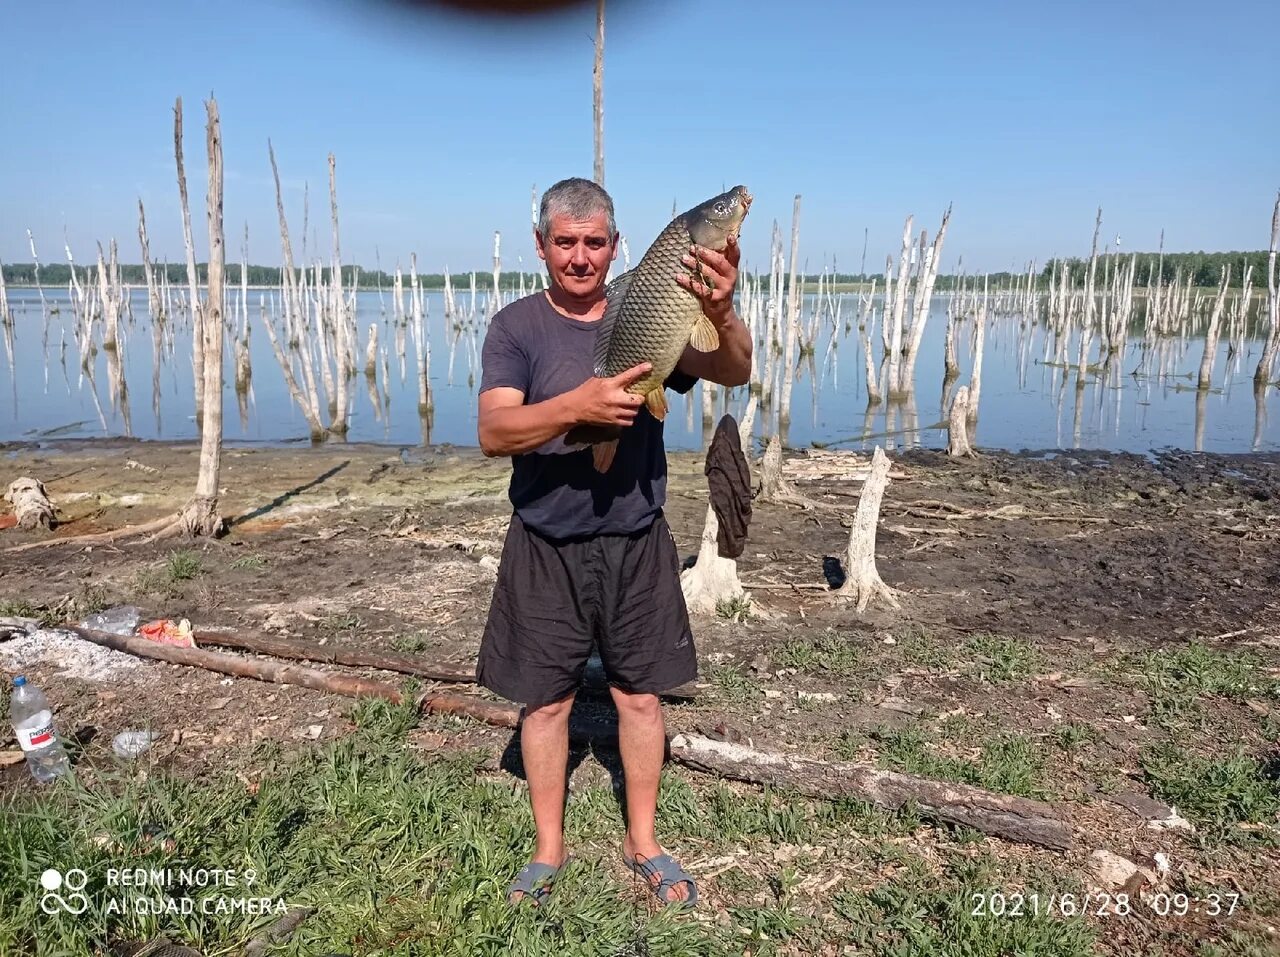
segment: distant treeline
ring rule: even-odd
[[[1138,252],[1135,282],[1137,286],[1154,286],[1158,274],[1166,284],[1172,282],[1179,273],[1184,284],[1189,277],[1195,286],[1217,286],[1221,281],[1222,267],[1230,267],[1229,286],[1241,288],[1246,267],[1252,265],[1252,286],[1254,290],[1267,289],[1267,269],[1268,251],[1253,252],[1224,252],[1164,253],[1162,261],[1159,252]],[[1120,262],[1127,266],[1134,252],[1098,255],[1097,276],[1104,276],[1107,270],[1114,272]],[[1070,258],[1059,261],[1069,268],[1071,281],[1078,285],[1083,283],[1088,271],[1088,259]],[[1054,272],[1055,261],[1051,259],[1040,275],[1046,282]]]
[[[1136,284],[1141,287],[1153,285],[1158,270],[1165,283],[1171,283],[1180,272],[1183,283],[1190,277],[1194,286],[1217,286],[1223,265],[1231,266],[1230,286],[1240,288],[1246,266],[1253,264],[1253,289],[1266,290],[1267,251],[1250,252],[1165,253],[1137,252]],[[393,289],[395,275],[376,270],[365,270],[357,266],[342,267],[343,284],[348,288],[357,281],[361,290]],[[1038,274],[1037,287],[1046,288],[1060,262],[1069,269],[1071,285],[1083,286],[1088,268],[1088,258],[1051,259]],[[246,278],[250,286],[279,287],[283,269],[274,266],[248,265]],[[71,266],[63,262],[39,266],[39,279],[42,285],[65,286],[71,283]],[[36,267],[28,262],[3,265],[4,282],[13,285],[35,285]],[[1104,278],[1120,264],[1127,265],[1134,252],[1099,254],[1096,285],[1101,290]],[[166,268],[170,286],[185,287],[187,281],[185,264],[154,265],[157,284]],[[860,274],[838,273],[826,277],[841,286],[883,281],[883,273]],[[1025,278],[1025,273],[1002,272],[985,273],[991,288],[1005,288]],[[121,282],[131,285],[145,285],[145,273],[141,264],[121,264]],[[975,275],[939,274],[935,288],[942,291],[956,288],[962,279],[972,287]],[[443,289],[443,273],[419,273],[419,279],[424,289]],[[76,272],[81,284],[97,284],[97,267],[76,266]],[[455,290],[466,291],[470,288],[470,271],[450,274]],[[226,282],[231,286],[241,284],[240,263],[227,263]],[[503,271],[499,280],[506,290],[519,287],[520,273]],[[477,290],[487,290],[492,284],[491,272],[475,272]],[[807,288],[814,291],[819,275],[811,274],[803,277]],[[201,283],[205,282],[207,265],[198,262],[196,268]],[[525,272],[524,287],[530,288],[536,274]],[[405,287],[409,286],[408,271],[403,273]],[[326,282],[330,272],[324,269]]]
[[[358,279],[358,289],[394,288],[394,275],[375,270],[367,271],[357,266],[342,266],[343,285],[349,289]],[[247,283],[251,286],[279,287],[282,281],[282,267],[251,265],[247,266]],[[39,282],[46,286],[66,286],[70,284],[72,267],[65,262],[39,265]],[[37,268],[30,262],[3,265],[4,282],[13,285],[35,285]],[[187,282],[186,266],[182,263],[153,264],[154,279],[159,284],[166,269],[169,285],[185,289]],[[145,272],[142,264],[120,264],[121,283],[145,287]],[[419,280],[425,289],[443,289],[445,274],[419,273]],[[97,267],[76,266],[75,270],[80,283],[87,285],[97,283]],[[241,264],[227,263],[225,273],[225,281],[229,287],[241,285]],[[455,290],[470,291],[470,272],[449,274]],[[503,271],[499,280],[504,288],[519,287],[520,273]],[[492,272],[476,272],[476,289],[488,289],[492,284]],[[207,280],[207,263],[196,263],[196,271],[201,284]],[[410,288],[410,273],[405,269],[403,279],[406,290]],[[534,273],[524,273],[525,286],[532,284]],[[329,281],[330,269],[323,268],[324,281]]]

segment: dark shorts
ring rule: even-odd
[[[556,541],[542,537],[513,515],[506,537],[477,667],[479,684],[508,699],[534,707],[561,700],[577,690],[594,641],[610,684],[634,693],[662,693],[697,677],[696,654],[679,579],[679,557],[665,518],[660,514],[646,530],[630,535],[602,535],[583,540]]]

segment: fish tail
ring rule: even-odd
[[[606,442],[597,443],[592,447],[593,463],[597,471],[601,473],[607,473],[613,464],[618,445],[618,439],[615,438]]]

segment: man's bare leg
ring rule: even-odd
[[[615,687],[610,689],[619,715],[619,747],[624,769],[628,826],[623,848],[627,857],[643,861],[665,853],[656,839],[655,825],[659,780],[665,754],[665,726],[659,698],[652,694],[632,694]],[[667,900],[685,900],[689,893],[688,885],[681,882],[668,891]]]
[[[536,845],[532,861],[560,868],[566,861],[563,830],[568,752],[568,721],[574,698],[572,694],[562,700],[527,710],[521,725],[521,745],[523,762],[536,829]]]

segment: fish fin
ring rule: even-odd
[[[690,344],[695,350],[705,353],[717,351],[720,344],[718,333],[714,325],[704,314],[698,320],[693,327],[690,338]]]
[[[605,473],[609,471],[613,463],[618,444],[617,438],[596,444],[592,447],[593,465],[598,472]]]
[[[635,273],[634,269],[621,274],[609,283],[605,290],[606,300],[606,309],[597,329],[593,355],[593,371],[596,376],[604,377],[609,347],[613,328],[622,309],[622,305],[631,281]]]
[[[652,416],[659,421],[664,420],[668,410],[664,387],[660,386],[645,394],[645,403]]]

